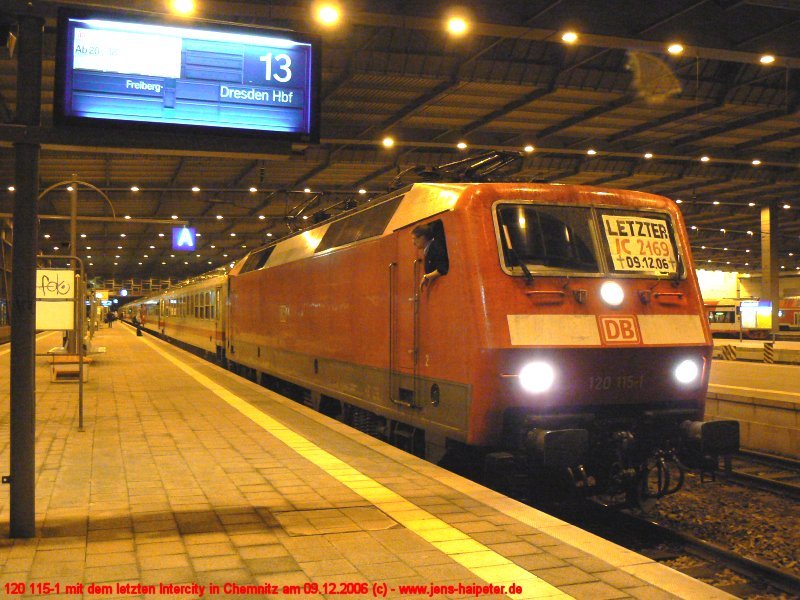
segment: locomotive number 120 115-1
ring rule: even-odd
[[[589,389],[593,391],[622,390],[643,389],[644,379],[644,375],[640,375],[592,376],[589,377]]]

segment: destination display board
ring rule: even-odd
[[[168,131],[208,128],[218,133],[245,133],[313,143],[319,140],[319,45],[309,37],[292,32],[206,23],[184,24],[126,13],[60,9],[56,75],[55,118],[57,124],[143,125]]]
[[[614,271],[636,273],[653,272],[665,274],[674,273],[677,267],[677,261],[669,223],[665,218],[652,218],[645,216],[602,214],[603,232]]]

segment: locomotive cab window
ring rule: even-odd
[[[599,268],[591,232],[591,212],[589,208],[566,206],[544,206],[525,204],[502,204],[497,207],[496,216],[500,245],[506,271],[515,274],[522,274],[521,264],[525,265],[531,272],[542,271],[565,270],[597,273]]]
[[[650,277],[669,277],[684,276],[683,267],[675,240],[674,229],[669,215],[664,213],[640,211],[627,211],[603,209],[598,214],[602,243],[611,272]]]

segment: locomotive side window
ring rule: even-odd
[[[610,210],[604,209],[599,212],[601,238],[611,272],[663,277],[674,277],[676,273],[682,273],[682,268],[671,221],[667,214],[654,212]]]
[[[510,270],[522,263],[533,271],[540,269],[565,269],[589,272],[598,272],[599,268],[590,229],[591,215],[590,209],[577,207],[525,205],[519,204],[503,204],[497,208],[497,218],[504,261]]]
[[[394,214],[404,195],[400,195],[366,210],[355,213],[351,216],[332,222],[315,250],[316,253],[382,234]]]
[[[275,245],[260,249],[250,254],[244,263],[239,273],[242,274],[259,269],[264,266],[264,265],[275,248]]]

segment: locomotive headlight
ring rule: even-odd
[[[679,363],[674,372],[675,377],[680,383],[688,385],[697,381],[700,374],[700,368],[697,362],[693,360],[688,359]]]
[[[554,383],[555,377],[555,372],[552,366],[545,362],[535,361],[527,364],[519,371],[519,379],[523,389],[531,393],[541,393],[550,389]]]
[[[600,294],[603,301],[612,306],[619,306],[622,302],[624,298],[624,292],[621,286],[616,281],[607,281],[600,287]]]

